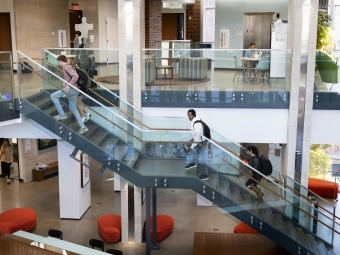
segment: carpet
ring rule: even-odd
[[[207,78],[203,80],[181,80],[178,78],[178,74],[174,74],[173,77],[173,79],[162,79],[156,80],[156,79],[150,84],[147,85],[153,86],[172,85],[184,85],[195,84],[204,83],[210,81],[210,78]],[[115,84],[119,84],[119,76],[117,75],[113,75],[115,76],[106,76],[97,78],[97,81],[100,82]],[[166,76],[170,78],[170,75],[168,75]]]

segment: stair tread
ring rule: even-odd
[[[227,181],[220,181],[219,184],[219,189],[222,194],[223,195],[229,198],[230,196],[229,182]]]
[[[135,152],[128,152],[127,154],[126,152],[122,160],[125,164],[131,167],[133,167],[140,154],[141,153]]]
[[[297,234],[298,238],[298,239],[302,245],[309,249],[310,249],[310,247],[305,237],[305,235],[302,229],[303,228],[296,227],[294,228]]]
[[[322,254],[319,251],[318,245],[317,244],[312,234],[305,234],[305,237],[309,245],[309,246],[313,252],[317,254]]]
[[[332,253],[329,253],[326,247],[322,241],[316,241],[317,245],[321,255],[328,255]]]
[[[287,232],[288,236],[289,236],[296,241],[299,242],[299,240],[297,236],[297,234],[293,225],[290,221],[284,221],[285,228]]]
[[[218,183],[219,185],[218,176],[217,174],[209,174],[208,177],[209,175],[209,180],[208,178],[207,183],[208,185],[216,190],[219,190]]]
[[[53,105],[53,103],[51,99],[52,98],[45,97],[44,97],[34,100],[29,101],[36,106],[40,108],[41,108],[41,106],[49,102]]]
[[[231,187],[233,188],[230,188],[230,198],[234,201],[239,203],[241,199],[240,192],[239,188],[235,187]]]
[[[244,204],[252,204],[251,198],[249,194],[241,194],[241,203]]]
[[[264,221],[268,223],[272,226],[275,226],[273,215],[270,209],[268,208],[263,208],[258,210],[262,211],[263,219]]]
[[[120,145],[118,146],[114,146],[113,149],[113,156],[115,159],[119,159],[119,161],[128,149],[130,147],[126,146]]]
[[[89,134],[86,134],[86,138],[90,140],[92,142],[97,145],[107,134],[108,132],[106,130],[102,129],[97,127],[98,128],[93,129],[93,132],[88,132],[90,131],[86,132]]]
[[[100,147],[107,152],[108,151],[117,143],[118,139],[113,138],[113,137],[108,136],[100,143],[99,147]]]
[[[287,233],[282,217],[280,214],[273,214],[273,216],[276,228],[280,230],[282,233],[287,234]]]

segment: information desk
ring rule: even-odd
[[[28,239],[48,245],[62,249],[76,253],[78,253],[84,255],[100,255],[107,254],[107,253],[93,249],[89,247],[86,247],[76,244],[62,240],[51,237],[43,237],[38,235],[23,231],[18,231],[12,234],[18,236]]]

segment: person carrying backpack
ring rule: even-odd
[[[258,201],[259,200],[263,197],[264,193],[262,192],[258,186],[262,178],[262,175],[261,175],[255,171],[252,170],[252,178],[250,178],[245,182],[246,187],[255,192],[257,196]],[[258,154],[258,150],[256,146],[251,145],[247,147],[247,151],[246,152],[249,156],[249,158],[247,158],[248,164],[255,169],[259,171],[261,171],[261,165],[260,160]],[[242,160],[245,158],[238,154],[238,155]]]
[[[184,169],[189,169],[193,168],[197,166],[197,168],[202,170],[202,174],[198,178],[202,180],[209,180],[208,173],[208,169],[205,164],[207,159],[207,152],[206,147],[208,140],[204,136],[204,127],[208,128],[203,121],[196,117],[196,113],[194,109],[190,109],[187,113],[188,119],[191,121],[190,128],[193,132],[193,139],[190,140],[188,144],[184,146],[184,148],[187,154],[187,164]],[[210,129],[209,132],[210,135]],[[206,137],[209,138],[211,137]]]
[[[82,118],[83,123],[84,122],[87,122],[91,117],[91,113],[85,110],[85,107],[83,103],[82,104],[82,100],[84,96],[83,94],[79,93],[77,97],[77,108]],[[70,65],[74,67],[77,72],[77,68],[78,69],[87,76],[87,82],[86,86],[79,86],[78,84],[78,88],[85,93],[88,93],[87,88],[90,87],[91,83],[91,81],[86,71],[82,70],[78,67],[76,59],[73,57],[69,57],[68,62]],[[77,74],[79,72],[78,70]]]

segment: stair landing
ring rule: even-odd
[[[261,235],[253,234],[220,233],[198,232],[194,232],[194,240],[193,255],[222,255],[226,254],[249,255],[291,255],[291,254],[267,238]]]

